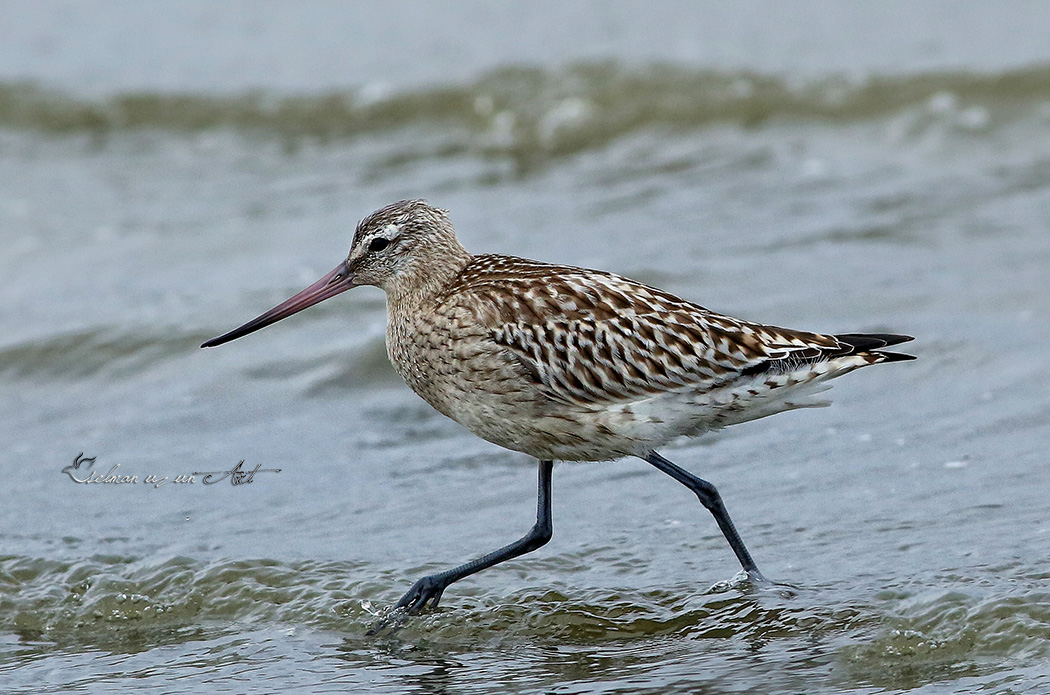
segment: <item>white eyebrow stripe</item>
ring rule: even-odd
[[[361,240],[360,245],[353,249],[348,257],[348,260],[354,260],[368,253],[368,246],[374,239],[381,238],[392,241],[401,235],[402,231],[401,226],[391,223],[369,234]]]

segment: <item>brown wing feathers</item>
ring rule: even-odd
[[[490,328],[492,340],[508,348],[536,380],[548,387],[556,398],[580,402],[632,399],[683,386],[705,389],[719,386],[739,377],[771,371],[789,371],[810,363],[856,354],[877,355],[879,361],[912,360],[912,356],[880,350],[912,339],[908,336],[889,334],[815,334],[750,323],[716,314],[665,292],[612,274],[552,265],[504,256],[478,256],[464,269],[454,290],[472,295],[479,320]]]

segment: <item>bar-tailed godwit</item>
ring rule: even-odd
[[[609,273],[497,255],[471,255],[458,241],[447,213],[419,199],[387,205],[359,222],[347,259],[316,283],[244,325],[201,345],[208,348],[238,338],[354,287],[371,284],[386,291],[388,311],[387,352],[399,376],[429,404],[485,440],[539,459],[537,522],[523,538],[455,568],[419,579],[394,607],[409,614],[437,604],[447,586],[465,576],[539,548],[551,539],[551,474],[553,461],[606,461],[636,455],[691,489],[714,517],[744,570],[753,581],[765,581],[737,532],[715,487],[662,457],[656,450],[679,436],[691,436],[792,409],[828,405],[813,396],[829,387],[829,380],[863,366],[914,358],[883,349],[913,338],[894,334],[819,334],[758,324],[721,315],[661,290]]]

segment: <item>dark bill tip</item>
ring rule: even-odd
[[[211,339],[201,344],[201,348],[218,346],[258,330],[331,297],[354,287],[353,277],[344,262],[316,282],[280,304],[232,331]]]

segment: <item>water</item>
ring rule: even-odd
[[[139,691],[517,693],[1050,693],[1048,493],[1050,294],[1050,62],[1042,4],[766,5],[621,4],[389,5],[382,12],[325,4],[156,3],[133,11],[107,2],[0,5],[0,442],[0,690],[7,692]],[[794,598],[732,585],[736,562],[710,517],[681,487],[639,461],[555,466],[553,542],[535,553],[452,586],[439,609],[378,640],[364,632],[416,579],[519,537],[534,517],[535,462],[480,441],[418,400],[385,363],[383,294],[363,287],[237,343],[202,352],[196,345],[273,306],[341,260],[358,219],[380,205],[416,195],[448,208],[467,248],[611,269],[740,317],[814,330],[909,332],[918,362],[872,368],[835,382],[832,409],[789,413],[668,448],[663,454],[716,483],[764,574],[797,587]],[[94,471],[139,477],[138,484],[77,484],[61,471],[82,451]],[[250,485],[175,483],[176,476],[234,468],[260,469]]]

